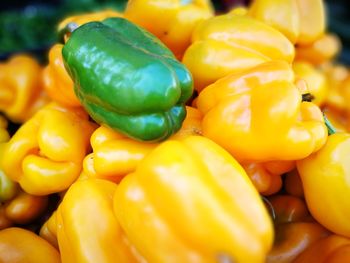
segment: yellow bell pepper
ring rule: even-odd
[[[153,263],[164,262],[264,262],[266,254],[271,247],[273,238],[272,224],[262,200],[242,168],[227,152],[210,140],[201,136],[190,136],[180,140],[170,140],[162,143],[149,154],[145,158],[138,166],[136,171],[126,176],[119,185],[114,196],[114,210],[117,218],[130,241],[146,260]]]
[[[58,28],[57,27],[58,32],[62,32],[64,41],[68,39],[70,32],[64,32],[68,24],[73,23],[75,28],[86,23],[93,21],[101,21],[110,17],[121,17],[124,15],[112,9],[105,9],[107,10],[103,10],[89,13],[85,13],[68,17],[59,23]]]
[[[40,230],[40,231],[39,235],[57,249],[59,249],[57,237],[57,218],[56,213],[57,215],[57,210],[52,213],[52,214],[42,226]]]
[[[63,63],[62,52],[63,44],[56,44],[49,50],[49,64],[44,68],[43,73],[43,79],[44,87],[48,94],[52,100],[68,106],[72,106],[72,107],[81,105],[78,99],[75,94],[74,89],[74,84],[72,80],[68,74],[65,68]]]
[[[341,236],[335,235],[331,235],[327,237],[322,239],[321,239],[316,242],[301,254],[296,259],[293,263],[342,263],[350,261],[350,239]]]
[[[240,161],[257,161],[261,162],[277,160],[295,160],[304,158],[321,148],[327,138],[327,129],[324,123],[322,112],[315,104],[302,100],[302,95],[306,90],[305,82],[298,81],[295,85],[293,72],[287,63],[280,61],[273,61],[262,64],[239,74],[233,74],[221,79],[203,90],[199,95],[197,103],[198,108],[204,115],[202,123],[203,135],[213,140],[222,146]]]
[[[200,22],[214,16],[214,10],[209,0],[194,0],[190,1],[176,0],[129,0],[125,12],[125,17],[131,21],[141,26],[155,35],[166,45],[170,48],[177,58],[181,59],[185,50],[191,44],[191,36],[194,29]]]
[[[5,174],[11,179],[19,183],[22,188],[28,193],[35,195],[45,195],[62,191],[66,189],[74,182],[81,172],[83,159],[89,150],[89,139],[95,127],[88,119],[88,115],[82,110],[77,109],[73,110],[54,104],[50,104],[39,112],[23,125],[19,129],[6,145],[2,161],[2,167]]]
[[[324,33],[326,25],[324,4],[322,0],[276,0],[254,0],[250,6],[248,14],[255,18],[260,20],[272,26],[284,34],[291,42],[303,45],[311,43],[321,37]]]
[[[64,263],[79,263],[88,262],[95,263],[99,262],[103,263],[122,262],[139,262],[135,256],[137,256],[136,251],[128,241],[113,213],[113,198],[117,185],[108,181],[96,179],[80,180],[73,184],[68,190],[58,208],[56,216],[57,228],[57,235],[60,253]]]
[[[37,108],[35,103],[37,99],[41,99],[42,84],[41,77],[42,69],[35,59],[27,55],[20,54],[12,57],[5,63],[0,64],[0,111],[4,112],[9,119],[15,122],[23,122],[32,116],[35,110],[31,109],[32,107]]]
[[[341,43],[338,37],[335,34],[327,33],[320,38],[308,45],[302,46],[296,46],[296,60],[300,60],[309,62],[315,65],[319,65],[330,61],[336,57],[340,53],[341,47]]]
[[[314,67],[311,63],[305,62],[294,62],[293,65],[293,70],[297,78],[304,79],[308,86],[308,90],[314,98],[312,102],[321,107],[324,103],[328,94],[329,89],[326,77],[321,71]]]
[[[27,230],[20,228],[14,228],[8,228],[0,231],[0,262],[13,263],[61,263],[59,252],[46,241],[35,234]]]
[[[279,191],[282,186],[282,182],[281,175],[293,169],[295,165],[293,161],[278,161],[280,162],[252,163],[251,162],[245,163],[241,163],[242,166],[260,194],[265,195],[271,195]]]
[[[9,140],[10,136],[7,130],[8,123],[6,119],[2,116],[0,114],[0,143],[1,143],[5,142]]]
[[[282,60],[291,63],[294,58],[294,46],[285,36],[273,28],[259,21],[247,16],[232,13],[230,14],[216,16],[201,23],[196,28],[192,36],[192,44],[186,51],[182,61],[189,69],[193,75],[195,87],[199,92],[208,85],[225,76],[231,73],[238,73],[251,68],[265,62],[272,60]]]
[[[112,180],[110,181],[119,182],[125,175],[134,171],[139,163],[149,152],[155,148],[158,144],[154,143],[141,142],[128,138],[121,134],[106,127],[102,126],[96,130],[91,137],[91,144],[94,152],[90,154],[84,159],[82,178],[91,177]],[[201,124],[200,124],[202,116],[198,109],[190,107],[186,107],[187,115],[180,130],[170,138],[173,139],[180,139],[192,135],[201,134]]]
[[[306,158],[297,162],[297,166],[303,185],[305,198],[307,202],[310,212],[317,221],[330,230],[335,233],[343,236],[350,237],[350,226],[348,219],[350,216],[350,200],[348,197],[350,194],[350,187],[349,183],[350,173],[350,134],[346,133],[337,133],[329,136],[326,144],[322,149]]]

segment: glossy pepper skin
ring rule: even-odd
[[[350,258],[350,240],[344,237],[336,235],[332,235],[322,239],[316,242],[301,254],[296,259],[293,263],[338,263],[349,262]]]
[[[264,262],[266,254],[271,247],[273,236],[271,221],[258,193],[240,165],[227,152],[207,138],[199,136],[189,136],[182,140],[170,140],[162,143],[148,155],[143,160],[138,166],[136,172],[127,175],[118,186],[114,198],[114,210],[117,218],[130,241],[146,260],[150,262],[216,262],[222,260],[229,260],[235,262]]]
[[[20,228],[12,227],[14,228],[8,228],[0,231],[0,262],[15,263],[61,263],[59,252],[46,241],[35,234],[27,230]]]
[[[238,14],[236,11],[225,15],[216,16],[201,23],[197,26],[192,36],[192,44],[186,51],[182,61],[189,69],[193,75],[196,90],[200,92],[204,88],[219,79],[229,74],[238,73],[256,66],[262,63],[272,60],[282,60],[291,63],[294,58],[294,46],[287,38],[278,31],[271,27],[257,20],[247,16]]]
[[[322,149],[306,158],[297,162],[297,166],[303,185],[305,198],[310,212],[317,221],[330,230],[335,233],[343,236],[350,237],[350,227],[348,220],[350,213],[350,201],[348,197],[350,194],[350,187],[348,183],[350,176],[350,134],[346,133],[337,133],[329,136],[327,142]]]
[[[43,80],[43,84],[45,89],[52,100],[64,105],[74,107],[81,106],[79,101],[74,92],[74,84],[72,80],[68,74],[65,68],[63,63],[62,52],[63,44],[56,44],[49,50],[49,64],[44,68],[42,76]]]
[[[294,160],[304,158],[321,148],[327,138],[327,130],[320,110],[314,103],[302,101],[302,96],[305,87],[303,82],[294,83],[294,73],[287,63],[280,61],[272,61],[238,74],[233,74],[221,79],[203,90],[199,95],[197,103],[198,108],[204,115],[202,123],[203,135],[210,138],[230,152],[234,157],[241,161],[257,161],[261,162],[277,160]]]
[[[11,57],[8,61],[0,64],[0,111],[4,112],[8,118],[14,122],[22,123],[31,117],[38,109],[48,102],[47,98],[42,93],[42,85],[41,76],[42,70],[38,62],[31,56],[23,54],[19,54]]]
[[[168,1],[160,0],[130,0],[125,10],[125,17],[131,21],[141,26],[159,38],[174,53],[177,58],[181,58],[186,48],[190,45],[192,32],[200,22],[214,16],[214,10],[210,1],[206,0],[196,0],[190,1],[172,0]]]
[[[96,126],[88,121],[88,116],[83,110],[79,109],[72,110],[53,103],[45,107],[23,125],[19,129],[6,145],[2,159],[2,167],[5,174],[14,181],[18,182],[23,189],[28,193],[35,195],[45,195],[62,191],[68,188],[79,175],[82,168],[82,162],[90,147],[89,142],[90,137]]]
[[[94,152],[90,154],[84,159],[83,174],[81,177],[91,177],[105,179],[118,182],[127,174],[135,171],[137,166],[145,156],[155,148],[159,144],[153,143],[139,142],[126,137],[121,134],[101,125],[91,136],[91,144]],[[180,130],[170,138],[173,139],[180,139],[188,136],[201,134],[201,120],[202,116],[198,109],[190,107],[186,107],[187,115]]]
[[[192,79],[189,71],[175,59],[171,52],[154,36],[137,26],[121,18],[112,18],[99,22],[93,22],[85,24],[74,31],[62,51],[65,65],[75,84],[75,92],[84,107],[93,119],[99,123],[110,127],[129,137],[143,141],[160,141],[167,138],[180,129],[186,114],[184,103],[188,100],[192,93]]]
[[[109,263],[116,262],[138,262],[135,256],[137,252],[133,250],[131,245],[128,241],[113,213],[113,196],[117,186],[116,184],[104,180],[94,179],[88,179],[76,182],[69,188],[58,208],[56,216],[58,245],[62,258],[62,262],[68,263],[99,262]]]
[[[254,0],[249,8],[248,14],[253,17],[267,23],[281,32],[292,42],[301,45],[309,44],[315,41],[323,35],[326,27],[325,14],[325,8],[322,0],[282,0],[284,1],[276,0]]]

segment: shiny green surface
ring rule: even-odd
[[[122,18],[110,18],[100,22],[91,22],[80,27],[74,31],[62,51],[65,65],[75,84],[75,91],[83,105],[93,119],[100,124],[104,124],[123,133],[128,136],[143,141],[157,141],[164,140],[180,129],[186,115],[184,103],[189,99],[193,90],[192,78],[189,72],[157,38],[135,25]]]

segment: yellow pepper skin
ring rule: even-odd
[[[308,45],[302,46],[296,46],[296,61],[306,61],[315,65],[319,65],[330,61],[336,57],[340,53],[341,47],[341,43],[338,37],[335,34],[327,33],[320,38]]]
[[[265,196],[274,194],[280,190],[282,186],[282,182],[281,175],[293,169],[295,165],[292,161],[281,161],[277,162],[255,163],[243,163],[241,164],[245,171],[252,181],[259,193]]]
[[[117,185],[106,180],[92,179],[78,181],[69,188],[57,210],[57,234],[60,253],[64,263],[78,263],[89,262],[93,263],[100,262],[106,263],[119,262],[138,262],[133,253],[136,253],[128,242],[113,212],[113,198]]]
[[[29,118],[28,113],[32,113],[31,108],[36,100],[40,95],[42,88],[41,74],[42,70],[40,66],[36,60],[28,55],[21,54],[12,57],[5,63],[0,64],[0,111],[4,112],[9,119],[15,122],[23,122]]]
[[[74,107],[81,105],[74,92],[74,84],[72,80],[68,74],[63,64],[62,51],[63,44],[56,44],[50,49],[49,54],[49,64],[45,68],[42,75],[43,79],[44,87],[51,99],[64,105]]]
[[[159,144],[153,143],[139,142],[126,137],[121,134],[106,127],[102,126],[96,130],[91,137],[91,144],[93,149],[93,153],[89,155],[84,159],[83,170],[83,176],[80,178],[92,177],[110,180],[118,183],[125,175],[134,171],[142,159]],[[192,135],[201,134],[201,122],[202,116],[200,111],[191,107],[186,107],[187,114],[180,130],[170,138],[173,139],[180,139]]]
[[[320,108],[310,102],[302,101],[302,94],[306,83],[298,81],[295,85],[293,72],[287,63],[280,61],[272,61],[263,64],[239,74],[233,74],[221,79],[203,90],[199,95],[197,103],[198,108],[204,115],[202,123],[203,135],[211,139],[226,149],[237,159],[241,161],[256,161],[261,162],[277,160],[295,160],[304,158],[321,148],[327,138],[327,131]]]
[[[141,26],[159,38],[175,55],[180,60],[185,50],[191,43],[191,36],[194,29],[200,22],[214,16],[214,10],[209,0],[195,0],[191,1],[171,0],[129,0],[125,12],[125,17],[131,21]]]
[[[196,28],[192,36],[192,44],[186,51],[182,61],[189,69],[193,75],[195,87],[199,92],[208,85],[225,76],[231,73],[238,73],[256,66],[262,63],[272,60],[282,60],[291,63],[294,58],[294,46],[285,36],[273,28],[259,21],[247,16],[231,13],[231,14],[216,16],[201,23]]]
[[[57,218],[56,213],[57,215],[57,211],[58,210],[54,211],[47,221],[42,225],[39,235],[57,249],[59,249],[57,237]]]
[[[0,231],[0,262],[13,263],[60,263],[60,255],[56,249],[43,239],[31,232],[27,230],[20,228],[14,228],[8,228]]]
[[[259,195],[242,168],[227,152],[210,140],[201,136],[191,136],[181,140],[170,140],[162,143],[148,155],[138,166],[136,172],[127,175],[118,186],[114,198],[114,210],[117,218],[130,241],[148,262],[218,262],[226,260],[232,262],[264,262],[267,252],[271,247],[273,238],[272,223]]]
[[[293,70],[297,78],[303,79],[307,82],[308,90],[314,98],[312,102],[319,106],[323,105],[326,99],[328,93],[328,89],[329,89],[326,77],[322,72],[315,68],[311,63],[305,62],[294,62],[293,65]]]
[[[297,166],[303,186],[305,198],[310,212],[317,221],[330,230],[335,233],[343,236],[350,237],[350,226],[348,220],[350,216],[350,200],[348,197],[350,194],[350,187],[348,182],[350,177],[350,134],[346,133],[337,133],[329,136],[326,144],[322,149],[306,158],[297,162]]]
[[[325,8],[322,0],[282,0],[284,1],[276,0],[254,0],[251,6],[250,6],[248,14],[255,18],[260,20],[272,26],[284,34],[291,42],[303,45],[311,43],[321,37],[324,33],[326,25],[325,16]]]
[[[350,240],[344,237],[335,235],[331,235],[331,236],[321,239],[315,243],[306,250],[293,261],[293,263],[342,263],[350,261]]]
[[[65,108],[53,103],[42,109],[37,114],[24,124],[20,128],[6,145],[2,161],[2,167],[5,174],[14,181],[18,182],[23,189],[28,193],[35,195],[46,195],[62,191],[68,188],[79,175],[81,171],[83,159],[89,150],[89,139],[96,126],[88,121],[88,115],[82,110]]]
[[[8,123],[6,119],[2,116],[0,114],[0,144],[9,140],[10,136],[7,130]]]

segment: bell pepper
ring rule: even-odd
[[[89,150],[89,139],[96,126],[88,121],[88,116],[82,109],[74,109],[65,108],[56,104],[52,103],[41,110],[34,116],[19,128],[19,129],[6,145],[2,159],[2,167],[5,174],[11,179],[19,183],[22,188],[28,193],[35,195],[46,195],[62,191],[68,188],[79,175],[82,168],[82,163],[83,159]]]
[[[35,103],[37,99],[41,99],[41,93],[42,89],[41,76],[42,69],[36,60],[30,56],[22,54],[19,54],[12,57],[4,63],[0,63],[0,111],[4,112],[9,119],[15,122],[23,122],[30,118],[36,109]],[[32,109],[33,106],[35,109]]]
[[[63,63],[62,52],[63,44],[56,44],[49,50],[49,64],[44,68],[42,76],[43,78],[44,87],[51,99],[64,105],[73,107],[80,106],[80,103],[76,96],[74,92],[74,85],[72,80],[68,74],[65,68]]]
[[[323,73],[310,63],[306,62],[294,62],[293,65],[293,70],[296,76],[296,78],[300,78],[305,80],[308,85],[308,89],[309,93],[313,96],[312,102],[321,107],[324,103],[328,94],[329,89],[326,77]]]
[[[350,194],[350,186],[348,182],[350,177],[350,171],[349,167],[350,159],[350,134],[346,133],[336,133],[329,136],[325,145],[317,152],[300,161],[297,161],[297,166],[303,186],[305,198],[310,212],[317,221],[330,230],[335,233],[343,236],[350,237],[350,226],[348,220],[350,216],[350,200],[348,197]]]
[[[294,259],[295,259],[306,250],[314,244],[321,240],[329,234],[327,230],[320,225],[314,222],[313,223],[307,222],[297,222],[293,223],[280,224],[275,227],[276,238],[273,247],[269,253],[266,259],[266,263],[288,263],[292,262],[295,263]],[[315,262],[319,263],[322,261],[314,261],[310,260],[304,262],[310,263]]]
[[[296,61],[306,61],[315,65],[319,65],[328,62],[332,60],[340,53],[341,49],[341,42],[337,35],[330,33],[326,33],[320,38],[308,45],[296,46]]]
[[[326,27],[325,8],[322,0],[286,0],[282,1],[278,0],[254,0],[250,6],[248,14],[255,18],[260,20],[272,26],[284,34],[292,43],[296,43],[300,45],[304,45],[312,43],[323,35]]]
[[[295,84],[293,71],[287,63],[280,61],[272,61],[257,66],[241,73],[233,74],[221,79],[204,89],[199,95],[197,103],[198,108],[204,115],[202,123],[203,135],[211,139],[222,146],[240,161],[256,161],[261,162],[277,160],[294,160],[301,159],[320,149],[327,139],[327,129],[324,123],[322,112],[315,104],[301,100],[306,88],[305,82],[299,81]]]
[[[301,254],[296,259],[293,263],[341,263],[350,261],[350,239],[340,236],[335,235],[331,235],[331,236],[321,239],[315,243]]]
[[[59,249],[57,237],[57,218],[56,213],[57,215],[57,210],[55,210],[42,226],[40,230],[39,235],[57,249]]]
[[[350,130],[350,121],[349,123],[350,117],[350,112],[327,106],[326,106],[322,108],[322,109],[325,115],[337,132],[349,132]]]
[[[301,180],[297,169],[294,169],[286,174],[284,180],[284,187],[286,192],[291,195],[294,196],[303,198],[304,196],[304,192]]]
[[[161,144],[145,157],[137,167],[136,171],[126,176],[118,186],[114,198],[114,210],[117,218],[130,241],[145,259],[150,262],[264,262],[266,255],[272,244],[273,236],[271,221],[258,193],[237,161],[227,152],[210,140],[201,136],[190,136],[180,140],[169,140]]]
[[[116,189],[117,185],[108,181],[96,179],[80,180],[73,184],[68,190],[58,208],[56,215],[58,244],[62,259],[62,262],[69,263],[91,262],[92,263],[101,262],[105,263],[114,262],[139,262],[135,256],[137,252],[128,241],[113,213],[113,195]]]
[[[125,17],[131,21],[141,26],[159,38],[174,53],[177,58],[181,59],[186,48],[190,45],[192,32],[199,23],[213,16],[214,14],[214,10],[210,0],[194,0],[190,1],[176,0],[169,1],[159,0],[129,0],[125,12]]]
[[[118,183],[125,175],[134,171],[140,162],[149,152],[155,148],[158,144],[154,143],[139,142],[126,137],[121,134],[101,125],[91,136],[91,144],[94,152],[90,154],[84,159],[83,170],[83,174],[80,178],[92,177],[110,180]],[[197,109],[190,107],[186,107],[187,115],[180,130],[170,138],[173,139],[180,139],[192,135],[201,134],[201,113]]]
[[[6,228],[10,228],[9,227],[13,226],[14,223],[9,219],[8,219],[6,215],[5,208],[4,206],[0,205],[0,230],[2,230]]]
[[[83,106],[95,121],[116,130],[129,137],[143,141],[160,141],[167,138],[180,129],[186,114],[184,103],[192,96],[192,81],[190,73],[183,65],[176,60],[170,51],[155,37],[146,31],[122,18],[111,18],[100,22],[93,22],[83,25],[74,31],[62,50],[65,65],[75,84],[75,91]]]
[[[283,162],[282,160],[278,162],[254,163],[249,162],[247,163],[240,163],[252,181],[254,185],[260,194],[265,195],[270,195],[275,193],[279,191],[282,186],[282,182],[281,175],[291,170],[295,166],[294,162],[288,161]]]
[[[66,18],[58,24],[57,30],[63,37],[64,42],[65,42],[69,39],[70,33],[67,27],[71,26],[75,27],[75,28],[92,21],[101,21],[106,19],[110,17],[121,17],[124,15],[112,9],[106,9],[104,10],[98,11],[71,16]]]
[[[193,75],[196,90],[200,92],[205,87],[219,79],[229,74],[238,73],[256,66],[262,63],[272,60],[282,60],[291,63],[294,58],[294,46],[285,36],[273,28],[259,21],[247,16],[232,13],[230,14],[216,16],[203,22],[197,26],[192,36],[192,44],[186,51],[182,61],[189,69]]]
[[[8,123],[6,119],[2,116],[0,114],[0,144],[9,140],[10,136],[7,130]]]
[[[46,241],[35,234],[27,230],[20,228],[12,227],[14,228],[8,228],[0,231],[0,262],[15,263],[61,263],[59,252]]]

